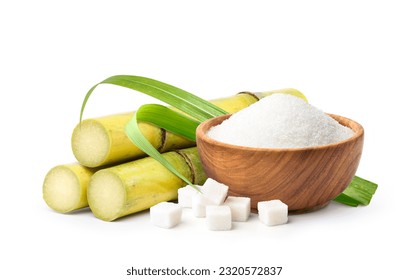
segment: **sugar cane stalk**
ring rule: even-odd
[[[186,183],[169,171],[154,159],[149,157],[148,157],[97,171],[92,177],[88,189],[88,199],[89,205],[94,215],[98,218],[107,221],[111,221],[121,217],[147,209],[160,202],[174,200],[177,198],[177,190],[181,187],[186,185]],[[201,185],[205,182],[206,176],[203,170],[196,147],[169,152],[162,154],[166,159],[174,165],[176,169],[195,184]]]

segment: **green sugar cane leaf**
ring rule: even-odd
[[[343,193],[356,200],[361,204],[364,205],[368,205],[370,202],[373,196],[374,195],[378,185],[374,183],[357,176],[355,176],[351,182],[348,187]]]
[[[343,193],[340,194],[333,200],[339,203],[344,204],[350,206],[356,207],[361,204],[356,200]]]
[[[355,175],[351,182],[345,190],[337,197],[334,200],[340,203],[353,206],[364,205],[369,205],[370,202],[377,189],[378,185],[375,183],[369,181]]]
[[[196,141],[196,129],[200,122],[196,120],[192,119],[173,110],[167,107],[161,105],[155,104],[147,104],[141,106],[138,110],[136,115],[137,121],[147,122],[162,128],[173,133],[184,137],[194,142]]]
[[[188,179],[184,176],[168,161],[163,157],[161,153],[156,150],[152,145],[145,137],[140,130],[136,120],[137,115],[135,114],[134,118],[127,124],[125,129],[127,135],[134,145],[138,147],[148,155],[156,160],[160,163],[171,172],[182,180],[187,184],[199,191],[199,189]]]
[[[181,89],[165,83],[152,79],[140,76],[122,75],[116,75],[108,78],[92,87],[87,93],[82,104],[80,115],[80,120],[82,120],[84,110],[90,96],[97,86],[101,84],[111,84],[120,86],[135,90],[143,93],[160,100],[186,113],[199,121],[203,121],[213,117],[227,114],[229,113],[211,103],[199,97]]]

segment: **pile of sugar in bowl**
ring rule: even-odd
[[[235,145],[260,148],[301,148],[325,145],[341,141],[352,137],[354,133],[351,129],[340,124],[322,111],[309,104],[300,98],[287,94],[273,94],[236,113],[219,125],[213,127],[206,133],[209,137],[221,142]]]

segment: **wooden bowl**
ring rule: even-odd
[[[205,134],[209,129],[227,119],[230,115],[222,116],[203,122],[197,129],[197,146],[202,163],[207,176],[229,186],[229,195],[250,197],[252,210],[257,210],[257,202],[275,199],[279,199],[288,205],[290,212],[308,212],[325,206],[348,186],[358,167],[363,147],[364,133],[363,127],[356,122],[345,117],[329,114],[333,118],[341,124],[350,128],[355,132],[354,136],[346,140],[332,144],[306,148],[256,148],[239,146],[223,143],[210,138]]]

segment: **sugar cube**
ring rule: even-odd
[[[225,205],[221,205],[223,206],[207,206],[206,209],[206,222],[208,229],[215,231],[221,231],[230,230],[232,226],[232,219],[230,207]]]
[[[182,214],[182,207],[176,203],[166,202],[161,202],[150,208],[150,217],[151,223],[159,227],[166,228],[171,228],[175,226],[180,223]]]
[[[226,199],[228,191],[228,187],[225,185],[214,180],[210,178],[208,178],[201,188],[201,190],[204,196],[205,196],[215,204],[217,205],[221,205],[224,201]]]
[[[192,198],[194,194],[198,193],[198,191],[192,187],[188,185],[189,186],[183,187],[178,189],[178,203],[181,207],[188,208],[192,208]],[[199,189],[200,189],[200,186],[195,186]]]
[[[250,202],[250,198],[248,197],[240,197],[228,196],[224,203],[224,205],[226,205],[230,207],[232,216],[232,221],[243,222],[247,221],[250,215],[250,208],[251,210]]]
[[[192,211],[194,216],[200,218],[205,217],[206,215],[206,206],[211,205],[215,205],[215,203],[209,199],[204,195],[201,193],[194,193],[192,197]]]
[[[261,222],[268,226],[272,226],[287,223],[288,219],[288,207],[286,204],[279,200],[269,200],[271,201],[266,201],[258,202],[257,206],[258,210],[259,218]]]

